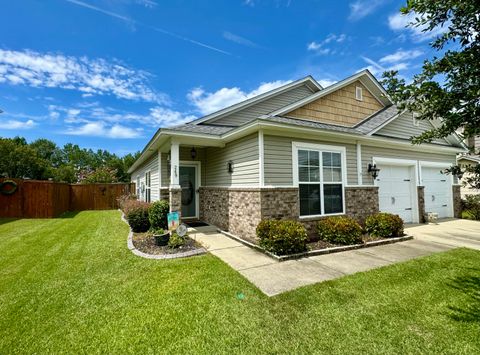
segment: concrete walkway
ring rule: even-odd
[[[303,286],[337,278],[347,275],[376,268],[411,259],[449,250],[458,247],[468,247],[480,250],[480,222],[461,220],[451,220],[441,222],[436,225],[425,225],[413,226],[406,228],[407,234],[413,235],[416,239],[399,243],[306,258],[279,262],[216,231],[215,226],[201,227],[190,229],[190,236],[196,238],[209,251],[239,272],[268,296],[273,296]]]

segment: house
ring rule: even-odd
[[[437,212],[440,218],[458,216],[460,212],[460,187],[453,176],[441,174],[441,170],[455,164],[457,154],[466,150],[456,135],[418,146],[411,144],[410,138],[439,123],[418,119],[409,112],[399,112],[383,88],[371,73],[365,70],[324,89],[310,76],[249,99],[186,124],[158,130],[129,171],[138,188],[139,198],[148,201],[168,198],[172,210],[180,210],[183,218],[199,219],[244,238],[255,238],[255,229],[260,220],[268,218],[299,219],[311,232],[317,221],[325,216],[347,215],[361,221],[370,214],[381,211],[398,214],[408,223],[422,222],[426,212]]]
[[[460,154],[457,158],[457,165],[463,169],[468,166],[475,166],[480,164],[480,156],[473,154]],[[466,183],[465,178],[468,177],[469,173],[465,173],[460,181],[461,185],[461,197],[464,198],[468,195],[476,195],[480,194],[480,190],[473,188]],[[480,148],[480,139],[477,139],[478,145],[473,146],[469,145],[469,147],[474,147],[476,152],[478,152]],[[471,143],[471,140],[468,142]]]

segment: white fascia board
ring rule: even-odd
[[[217,119],[224,115],[231,114],[242,109],[246,108],[287,91],[293,88],[301,85],[306,84],[316,89],[315,91],[320,91],[324,89],[312,76],[308,76],[280,87],[256,96],[218,111],[205,116],[190,122],[194,124],[199,124],[207,121]]]
[[[286,106],[269,114],[269,116],[280,116],[286,113],[290,112],[294,110],[318,99],[352,83],[357,80],[363,77],[366,77],[383,93],[391,105],[391,100],[383,88],[368,70],[364,70],[350,77],[336,83],[330,86],[325,89],[318,92],[303,99]],[[384,103],[382,101],[383,106],[389,106]],[[377,99],[378,101],[378,97],[372,93]]]

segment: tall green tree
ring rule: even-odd
[[[27,144],[24,144],[24,140],[20,139],[17,137],[12,139],[0,138],[0,173],[2,176],[14,178],[43,179],[48,178],[49,162],[38,155],[37,151]]]
[[[431,141],[436,138],[444,138],[460,130],[466,139],[480,134],[480,0],[408,0],[406,4],[400,11],[406,16],[411,16],[412,20],[408,26],[421,29],[425,33],[436,31],[440,28],[445,29],[429,44],[438,54],[432,58],[425,60],[421,72],[414,76],[412,82],[407,84],[404,80],[398,77],[398,72],[393,71],[384,73],[384,78],[383,82],[389,94],[401,109],[408,109],[419,114],[418,119],[440,119],[442,123],[439,127],[424,133],[414,138],[413,142],[418,144]],[[470,168],[469,172],[480,176],[480,166]],[[459,167],[455,167],[448,172],[457,174],[461,172]],[[472,185],[480,186],[480,178]]]

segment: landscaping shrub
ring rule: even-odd
[[[462,218],[474,220],[480,220],[480,195],[467,195],[465,199],[463,200],[462,201]]]
[[[170,237],[169,241],[168,242],[168,246],[171,248],[178,248],[184,245],[185,243],[185,239],[177,234],[178,233],[173,233]]]
[[[299,253],[303,252],[307,250],[307,233],[304,226],[300,222],[289,220],[263,220],[257,225],[256,232],[260,246],[273,253],[279,255],[285,255]]]
[[[127,220],[133,232],[144,232],[148,231],[150,227],[149,216],[149,210],[150,204],[145,202],[134,200],[129,200],[124,203],[124,212]]]
[[[135,200],[137,199],[137,196],[134,194],[125,194],[118,197],[117,200],[118,205],[121,210],[124,211],[125,205],[128,201]]]
[[[317,229],[320,239],[337,244],[357,244],[362,242],[362,227],[352,218],[344,216],[336,216],[332,217],[328,217],[319,221],[317,224]]]
[[[152,229],[167,229],[168,224],[167,219],[167,215],[169,212],[169,203],[164,200],[159,200],[161,201],[156,201],[151,204],[149,211],[149,218],[150,224]]]
[[[378,213],[367,217],[365,224],[365,228],[368,233],[373,237],[388,238],[392,238],[399,237],[403,236],[403,227],[404,221],[397,215],[392,214],[388,213]]]

